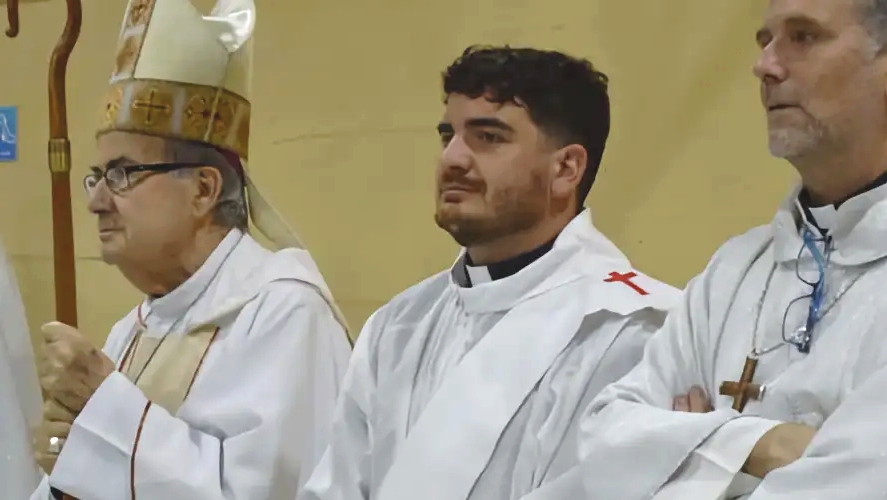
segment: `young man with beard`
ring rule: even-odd
[[[438,127],[443,149],[437,170],[436,223],[465,248],[452,268],[411,287],[372,315],[359,336],[335,417],[331,445],[303,491],[302,500],[425,500],[516,500],[576,466],[575,418],[602,387],[626,374],[639,360],[645,343],[680,294],[676,289],[638,273],[615,245],[595,229],[583,203],[596,176],[609,130],[608,79],[588,62],[547,50],[500,48],[468,48],[444,73],[445,111]]]

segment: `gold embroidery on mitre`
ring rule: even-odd
[[[184,111],[183,124],[183,130],[205,130],[210,119],[213,114],[212,107],[212,103],[205,95],[196,94],[191,96],[187,103]]]
[[[236,151],[248,151],[250,132],[250,124],[249,107],[246,107],[244,116],[240,117],[240,121],[236,124],[237,128],[235,131],[234,138],[235,142],[232,148]],[[247,158],[244,154],[242,158]]]
[[[126,16],[126,28],[130,28],[146,24],[150,18],[154,6],[155,0],[135,0],[132,4]]]
[[[138,35],[128,36],[123,39],[117,54],[112,78],[126,74],[130,74],[134,71],[136,59],[141,48],[143,36]]]
[[[120,110],[124,95],[123,88],[118,86],[110,88],[106,96],[106,104],[102,114],[101,125],[102,128],[109,128],[113,126],[117,119]]]
[[[124,357],[120,371],[138,386],[149,400],[159,405],[174,415],[185,401],[207,354],[218,333],[218,326],[207,325],[181,336],[169,334],[165,337],[154,337],[146,335],[143,329],[138,330]]]
[[[205,141],[214,144],[225,144],[229,130],[234,126],[235,111],[237,103],[224,95],[212,96],[195,94],[189,99],[185,109],[185,118],[182,129],[183,133],[190,136],[202,134]]]
[[[236,103],[226,95],[220,94],[217,99],[215,112],[211,126],[209,140],[213,143],[222,143],[227,141],[231,129],[235,126],[234,122],[236,115]]]
[[[163,92],[156,86],[151,85],[134,92],[130,107],[129,114],[133,122],[140,123],[146,133],[162,133],[171,129],[173,110],[173,99],[170,93]]]
[[[130,79],[113,83],[106,98],[102,123],[97,135],[114,130],[133,132],[207,143],[219,148],[236,152],[242,159],[248,159],[250,104],[246,99],[232,92],[214,87],[160,80]],[[126,107],[128,114],[121,116],[121,107]],[[123,100],[123,96],[132,96],[131,100]]]
[[[132,76],[141,52],[145,36],[154,8],[155,0],[134,0],[126,14],[124,26],[118,46],[112,80]]]

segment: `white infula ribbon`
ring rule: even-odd
[[[215,32],[219,41],[232,55],[241,50],[250,50],[247,44],[253,35],[256,19],[256,8],[254,0],[220,0],[216,4],[211,13],[203,18]],[[291,248],[307,250],[300,237],[285,221],[281,215],[262,195],[250,176],[246,161],[241,159],[244,177],[249,217],[254,227],[260,232],[278,249]],[[319,291],[330,306],[337,320],[348,333],[349,329],[346,319],[313,259],[303,259],[302,263],[310,273]],[[252,64],[252,57],[247,60]]]

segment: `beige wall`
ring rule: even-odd
[[[399,290],[449,264],[456,248],[431,222],[433,170],[438,147],[434,126],[440,114],[439,71],[469,43],[507,43],[562,49],[590,58],[611,76],[614,125],[602,172],[590,198],[597,224],[619,244],[642,270],[680,286],[701,269],[716,246],[730,235],[767,220],[793,179],[790,168],[767,157],[755,83],[748,72],[755,55],[753,36],[763,3],[731,0],[548,0],[453,0],[449,2],[398,0],[331,2],[317,0],[259,1],[251,167],[258,184],[304,236],[353,325],[359,326],[371,312]],[[63,0],[22,5],[22,31],[18,39],[0,38],[0,60],[5,71],[0,83],[0,105],[20,105],[20,161],[0,166],[0,231],[18,271],[32,328],[53,317],[49,183],[45,155],[47,132],[46,63],[64,22]],[[100,343],[110,326],[140,298],[114,270],[98,262],[94,220],[86,213],[78,183],[91,160],[98,105],[114,56],[114,44],[125,2],[121,0],[84,0],[83,32],[69,67],[69,112],[75,167],[73,174],[81,328]]]

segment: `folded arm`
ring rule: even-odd
[[[750,417],[741,417],[730,408],[706,413],[687,413],[672,410],[675,396],[686,394],[693,386],[706,387],[713,369],[710,357],[714,347],[709,326],[709,286],[712,270],[711,266],[689,284],[681,305],[670,313],[662,329],[655,334],[646,347],[643,360],[627,376],[604,390],[585,412],[580,435],[580,456],[583,460],[583,479],[586,489],[602,497],[623,499],[648,498],[659,492],[658,498],[681,498],[681,494],[670,496],[669,490],[684,492],[691,488],[696,499],[717,498],[726,491],[760,437],[778,422]]]
[[[252,325],[245,337],[224,347],[237,349],[237,353],[224,353],[199,376],[188,402],[202,409],[198,422],[188,422],[155,405],[124,374],[113,372],[97,390],[75,422],[49,482],[72,497],[94,500],[117,500],[134,496],[149,498],[186,498],[190,500],[208,500],[294,497],[297,487],[314,466],[326,442],[327,426],[339,382],[337,363],[343,367],[348,348],[344,335],[325,302],[312,290],[295,282],[278,282],[247,308],[254,307]]]
[[[839,498],[843,500],[867,500],[882,497],[887,490],[887,456],[883,452],[887,437],[887,427],[884,423],[884,417],[887,413],[887,392],[883,389],[887,383],[887,367],[883,367],[850,394],[827,419],[812,440],[801,458],[768,474],[752,495],[751,500],[829,500]]]

